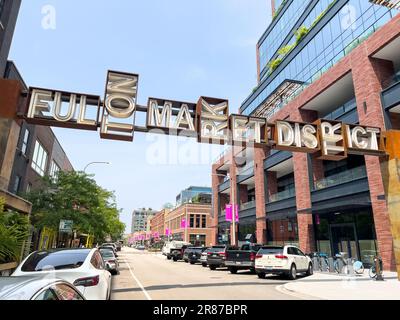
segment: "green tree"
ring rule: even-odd
[[[29,231],[29,220],[28,216],[14,212],[9,212],[4,210],[5,199],[0,198],[0,263],[14,262],[18,262],[21,254],[23,243],[27,238]]]
[[[31,222],[34,226],[39,228],[48,227],[57,230],[59,225],[60,220],[72,220],[74,224],[73,229],[82,234],[94,234],[96,242],[101,242],[109,235],[114,239],[119,239],[124,232],[125,226],[119,219],[119,211],[116,204],[114,193],[104,189],[97,185],[96,181],[86,174],[82,172],[60,172],[56,180],[45,177],[41,186],[38,190],[28,193],[26,197],[33,205]]]

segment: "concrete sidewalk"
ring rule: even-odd
[[[376,281],[369,278],[367,269],[363,275],[359,276],[348,276],[333,274],[328,274],[316,273],[312,276],[300,279],[296,281],[287,283],[279,289],[298,297],[303,295],[305,300],[313,297],[317,299],[330,300],[400,300],[400,281],[398,281],[397,274],[392,272],[384,272],[384,277],[385,281]]]

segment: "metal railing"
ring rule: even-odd
[[[250,209],[255,207],[256,206],[256,202],[255,200],[253,201],[249,201],[251,202],[244,203],[240,205],[240,211]]]
[[[237,175],[247,175],[252,173],[253,171],[254,173],[254,161],[252,161],[248,163],[243,167],[239,169]]]
[[[332,175],[317,181],[314,184],[314,190],[321,190],[329,187],[338,185],[353,181],[354,180],[367,177],[367,174],[365,166],[361,166]]]
[[[291,188],[292,189],[285,190],[269,196],[269,203],[279,201],[287,199],[292,198],[295,196],[295,189]]]

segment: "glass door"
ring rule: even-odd
[[[342,252],[346,253],[346,258],[354,258],[359,260],[359,257],[357,245],[356,229],[354,224],[335,224],[330,226],[332,253],[335,254]]]

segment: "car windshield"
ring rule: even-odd
[[[105,258],[113,258],[114,256],[113,252],[111,250],[105,249],[101,249],[100,252],[102,257]]]
[[[260,249],[259,254],[266,254],[264,255],[271,254],[276,254],[283,253],[283,247],[265,247]]]
[[[50,270],[71,269],[79,268],[83,264],[87,257],[90,252],[89,248],[88,250],[73,250],[51,251],[42,251],[33,253],[26,261],[22,266],[21,269],[24,272],[30,272]]]

